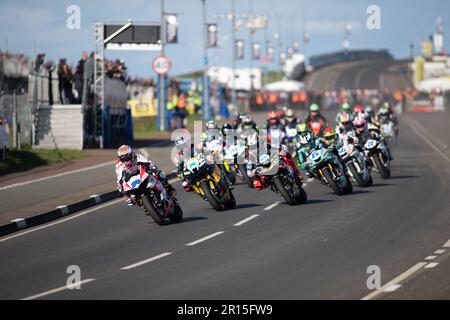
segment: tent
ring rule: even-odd
[[[438,90],[442,91],[446,91],[450,90],[450,77],[442,77],[440,78],[434,78],[422,81],[415,84],[416,89],[420,91],[423,91],[430,92]]]
[[[286,81],[281,81],[270,83],[265,86],[266,91],[278,91],[293,92],[302,90],[306,89],[304,83],[296,81],[290,80],[284,80]]]

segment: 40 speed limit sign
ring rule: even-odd
[[[167,74],[170,70],[172,65],[170,59],[165,56],[158,56],[153,59],[152,64],[153,71],[157,73],[159,75],[163,75]]]

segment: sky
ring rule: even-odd
[[[236,0],[236,13],[249,13],[272,14],[266,35],[275,43],[274,34],[279,30],[286,46],[296,40],[300,42],[300,50],[307,56],[341,50],[344,37],[345,20],[351,24],[352,30],[349,39],[351,49],[387,49],[397,58],[405,58],[409,56],[409,45],[414,42],[416,55],[419,51],[421,40],[428,38],[436,29],[436,18],[441,15],[444,25],[444,47],[450,52],[450,1],[445,0],[256,0]],[[158,22],[160,18],[160,0],[90,0],[0,0],[0,49],[32,56],[35,48],[37,53],[46,53],[46,59],[57,62],[61,58],[66,58],[74,67],[81,56],[82,51],[92,51],[94,43],[93,31],[94,21],[113,22],[122,22],[130,19],[136,22]],[[198,70],[203,67],[202,0],[165,0],[165,12],[170,13],[177,13],[179,21],[178,34],[179,43],[166,46],[166,54],[172,61],[171,75],[175,76],[184,73]],[[159,53],[149,51],[129,52],[107,50],[106,57],[112,59],[120,58],[125,60],[130,75],[146,77],[155,77],[151,64],[152,59]],[[218,21],[220,49],[208,49],[209,60],[210,65],[232,66],[231,22],[225,19]],[[231,0],[206,0],[207,23],[217,22],[214,15],[231,12]],[[380,7],[381,28],[377,30],[369,30],[365,24],[369,16],[366,11],[369,5],[376,5]],[[69,15],[66,11],[71,4],[80,7],[81,29],[71,30],[65,26]],[[246,60],[237,61],[236,67],[249,67],[250,46],[246,46]],[[236,38],[245,40],[249,43],[249,29],[243,28],[236,33]],[[257,30],[253,40],[263,42],[266,33],[262,30]],[[310,42],[305,45],[302,41],[302,35],[305,30],[310,34]],[[279,65],[275,62],[267,67],[272,70],[277,69]],[[255,61],[254,66],[260,65]]]

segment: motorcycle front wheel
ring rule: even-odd
[[[290,205],[294,205],[298,204],[297,200],[291,195],[285,187],[284,184],[279,177],[275,177],[273,180],[273,182],[276,188],[285,201]]]
[[[223,209],[223,207],[221,203],[218,198],[214,195],[208,182],[206,181],[202,181],[204,182],[201,182],[200,186],[204,193],[206,198],[213,208],[214,210],[218,211],[222,211]]]
[[[144,195],[142,198],[143,205],[147,212],[158,225],[164,225],[165,223],[164,216],[162,212],[155,206],[149,195]]]

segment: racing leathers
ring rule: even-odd
[[[155,192],[161,196],[161,199],[167,199],[167,192],[174,194],[177,191],[168,183],[166,173],[160,170],[155,163],[142,155],[134,152],[133,159],[128,163],[124,163],[119,160],[116,161],[115,166],[117,182],[117,188],[120,194],[123,195],[124,199],[129,206],[137,204],[126,193],[123,188],[123,183],[126,182],[128,176],[136,174],[140,166],[144,167],[149,174],[149,184]],[[157,179],[152,175],[154,174],[157,178]]]

